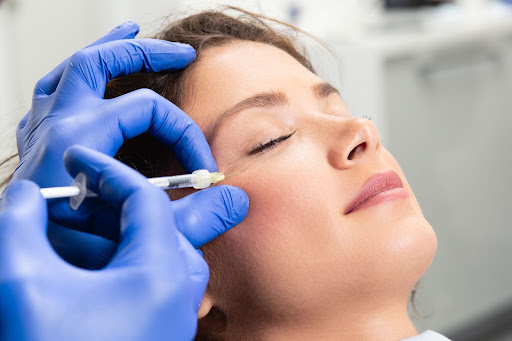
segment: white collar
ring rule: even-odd
[[[412,337],[401,340],[402,341],[451,341],[451,340],[440,334],[431,330],[427,330],[422,333]]]

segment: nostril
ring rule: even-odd
[[[366,148],[366,142],[363,142],[356,146],[349,154],[347,158],[348,160],[352,160],[357,153],[359,153],[363,152]]]

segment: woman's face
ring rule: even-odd
[[[227,175],[223,184],[235,185],[245,190],[250,199],[249,213],[243,222],[207,246],[205,254],[213,275],[206,295],[232,319],[244,319],[242,311],[251,311],[251,319],[292,319],[296,322],[304,312],[311,317],[316,311],[324,313],[389,303],[394,300],[406,301],[412,288],[431,263],[436,247],[436,239],[431,227],[424,217],[400,167],[387,150],[382,147],[376,128],[370,120],[351,117],[338,92],[280,49],[262,43],[241,42],[204,50],[192,71],[184,110],[198,123],[208,140],[220,171]],[[351,204],[367,181],[376,174],[384,173],[389,185],[394,171],[401,179],[404,190],[396,189],[349,212]]]

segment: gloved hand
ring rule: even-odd
[[[73,146],[65,153],[66,164],[72,176],[80,172],[86,173],[89,186],[121,214],[121,235],[119,249],[110,263],[102,270],[85,270],[71,266],[55,254],[46,237],[47,210],[45,201],[39,193],[39,187],[28,181],[12,182],[6,190],[0,203],[0,324],[0,340],[28,340],[191,340],[196,332],[198,307],[208,282],[208,268],[202,257],[175,225],[183,205],[171,204],[165,193],[152,185],[140,174],[110,157],[80,146]],[[231,216],[234,220],[229,225],[221,218],[210,216],[211,220],[202,224],[192,223],[196,231],[188,231],[188,226],[182,225],[180,229],[191,233],[194,238],[201,235],[199,243],[204,243],[228,229],[244,217],[246,211],[231,211],[230,202],[246,202],[240,208],[247,207],[247,197],[242,190],[231,188],[226,192],[235,196],[229,201],[220,201],[208,193],[227,190],[229,186],[216,186],[191,195],[209,197],[220,216]],[[198,213],[203,210],[199,204],[195,206]]]
[[[20,157],[20,164],[14,174],[12,181],[23,179],[32,180],[42,187],[67,186],[72,180],[63,167],[62,158],[66,148],[74,144],[86,146],[109,155],[114,155],[124,141],[147,131],[171,148],[187,172],[199,169],[216,170],[216,165],[206,140],[198,127],[184,112],[162,97],[147,89],[138,90],[110,100],[103,99],[106,85],[111,78],[141,71],[149,72],[183,68],[195,58],[195,50],[188,45],[150,39],[133,39],[139,29],[136,24],[128,22],[118,27],[97,42],[75,54],[38,82],[34,91],[32,108],[19,124],[17,134],[18,150]],[[85,267],[97,267],[105,263],[117,248],[118,230],[115,216],[110,208],[96,199],[87,200],[76,212],[70,210],[68,199],[53,199],[48,202],[51,222],[49,233],[52,243],[63,257],[76,264],[85,262]],[[57,226],[55,222],[86,233],[81,233]],[[87,255],[93,249],[95,254]]]

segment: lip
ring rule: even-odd
[[[344,215],[352,213],[361,209],[377,205],[387,201],[408,197],[407,191],[403,189],[403,184],[401,179],[395,171],[391,170],[382,173],[378,173],[371,176],[359,191],[353,200],[349,204],[344,211]]]

